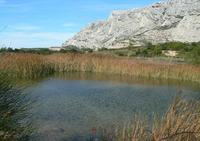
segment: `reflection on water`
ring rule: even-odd
[[[99,74],[72,73],[70,74],[61,74],[42,80],[26,89],[26,92],[29,93],[29,98],[36,101],[32,106],[32,108],[29,112],[33,115],[30,119],[35,128],[35,132],[32,138],[38,141],[62,141],[83,139],[83,136],[89,132],[93,127],[109,127],[115,125],[121,125],[125,122],[130,121],[135,114],[146,115],[150,120],[152,117],[152,113],[156,113],[162,115],[166,110],[175,95],[179,95],[181,90],[181,96],[187,98],[200,99],[200,92],[198,87],[183,83],[183,85],[179,82],[172,81],[164,82],[156,80],[133,79],[133,78]]]

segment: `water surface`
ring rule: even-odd
[[[30,85],[25,91],[30,99],[34,100],[30,110],[31,115],[29,118],[34,128],[34,132],[32,138],[33,140],[42,141],[56,141],[81,140],[89,133],[91,129],[101,127],[105,128],[117,125],[122,125],[132,119],[135,114],[139,114],[148,118],[151,119],[154,112],[161,116],[165,112],[175,96],[180,96],[189,99],[193,99],[200,100],[200,90],[198,85],[173,81],[166,81],[138,79],[130,78],[130,77],[100,74],[78,73],[62,74],[64,75],[59,74],[55,76],[40,80]]]

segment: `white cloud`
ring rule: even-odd
[[[31,31],[40,29],[40,27],[39,26],[24,24],[19,24],[17,25],[10,26],[7,28],[11,27],[9,28],[20,31]]]
[[[64,42],[69,38],[73,36],[73,33],[69,33],[51,32],[5,32],[7,33],[2,33],[0,36],[0,47],[1,45],[10,46],[15,48],[28,47],[43,47],[58,46],[62,44]]]

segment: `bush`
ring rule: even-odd
[[[150,49],[154,47],[154,45],[150,42],[149,42],[145,44],[145,47],[148,49]]]
[[[26,127],[21,125],[20,122],[24,117],[24,110],[26,109],[25,100],[24,96],[22,95],[20,90],[14,88],[9,79],[7,74],[0,72],[0,140],[3,141],[23,141],[27,140],[28,131],[28,127],[26,124]]]
[[[7,48],[3,47],[5,48],[0,48],[0,52],[14,52],[14,49],[10,48]]]
[[[192,63],[196,64],[200,64],[200,46],[197,46],[193,48],[191,52]]]
[[[61,52],[66,53],[70,53],[68,52],[73,53],[81,52],[81,51],[78,47],[71,45],[68,46],[63,49],[61,49]]]
[[[115,54],[119,56],[127,56],[128,55],[127,52],[121,51],[116,51]]]
[[[160,45],[159,44],[155,46],[153,50],[153,55],[158,56],[160,56],[162,53],[162,49]]]
[[[109,49],[107,48],[103,47],[99,49],[97,50],[99,51],[107,51]]]
[[[166,42],[168,43],[159,44],[163,50],[170,50],[179,51],[185,48],[186,47],[186,43],[178,42]]]
[[[93,49],[87,48],[82,48],[81,51],[85,53],[92,53],[93,51]]]

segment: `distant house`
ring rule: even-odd
[[[59,51],[63,48],[59,47],[50,47],[49,50],[54,51]]]
[[[178,52],[177,51],[167,50],[166,51],[162,51],[163,54],[170,57],[174,57],[178,55]]]

